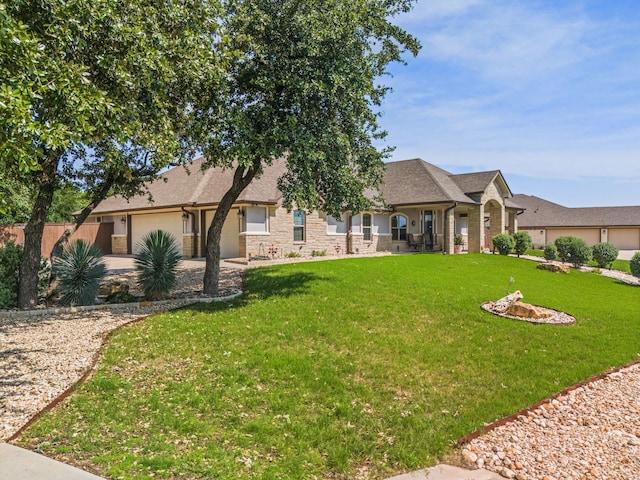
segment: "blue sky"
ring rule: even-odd
[[[423,47],[417,58],[407,56],[407,65],[394,65],[391,69],[392,76],[381,80],[394,90],[386,96],[382,109],[381,126],[388,131],[387,144],[397,146],[391,158],[397,160],[419,157],[454,173],[500,169],[513,192],[534,195],[571,207],[592,206],[640,205],[640,0],[565,0],[547,1],[525,0],[419,0],[411,12],[395,20],[419,39]]]

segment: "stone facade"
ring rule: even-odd
[[[183,257],[190,258],[194,257],[194,250],[194,243],[195,243],[196,255],[197,252],[199,238],[197,234],[183,234],[182,239],[182,251]]]
[[[128,246],[127,238],[127,234],[123,235],[111,235],[112,254],[117,255],[125,255],[128,253],[127,244]]]

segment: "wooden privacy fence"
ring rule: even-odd
[[[112,253],[111,246],[111,238],[114,228],[113,223],[84,223],[70,238],[71,241],[81,239],[96,245],[101,251],[105,255]],[[49,257],[52,249],[56,242],[64,232],[66,228],[73,224],[46,224],[44,229],[41,252],[42,256]],[[24,225],[0,225],[0,246],[12,240],[17,244],[24,244]]]

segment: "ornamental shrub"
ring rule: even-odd
[[[501,255],[508,255],[513,249],[515,245],[515,240],[511,235],[505,234],[497,234],[492,240],[494,248],[497,248]]]
[[[558,256],[562,262],[567,262],[569,258],[569,248],[573,239],[577,237],[567,236],[562,236],[557,238],[554,242],[557,249]]]
[[[592,247],[592,254],[593,258],[596,262],[598,267],[603,268],[607,267],[611,269],[611,265],[617,258],[619,251],[616,246],[608,242],[605,242],[596,244]]]
[[[518,257],[526,252],[530,248],[532,244],[532,240],[530,236],[527,232],[517,232],[512,235],[515,243],[513,249]]]
[[[154,300],[165,298],[176,283],[176,268],[181,257],[181,253],[173,236],[161,230],[157,230],[147,233],[138,244],[139,252],[134,257],[134,262],[138,275],[138,284],[147,299]]]
[[[94,245],[82,240],[77,240],[67,245],[60,257],[56,258],[52,268],[54,276],[58,279],[57,288],[60,295],[60,302],[65,305],[90,305],[94,303],[99,290],[99,283],[106,273],[106,268],[101,251]]]
[[[558,251],[554,243],[550,243],[545,246],[544,251],[544,258],[549,261],[553,261],[557,259],[558,255]]]
[[[14,307],[17,301],[18,289],[19,267],[22,256],[22,246],[16,245],[13,241],[9,241],[0,250],[0,308],[3,309]]]
[[[579,238],[575,237],[571,237],[572,239],[569,245],[568,254],[569,252],[569,260],[573,263],[576,268],[583,264],[586,264],[592,257],[592,249],[587,245],[585,241]]]
[[[635,277],[640,277],[640,252],[636,252],[633,256],[630,261],[630,268],[632,275],[637,276]]]

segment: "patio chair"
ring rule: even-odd
[[[422,235],[414,234],[408,234],[407,237],[408,244],[409,246],[414,248],[414,251],[418,251],[418,247],[422,248],[423,250],[423,240]]]

